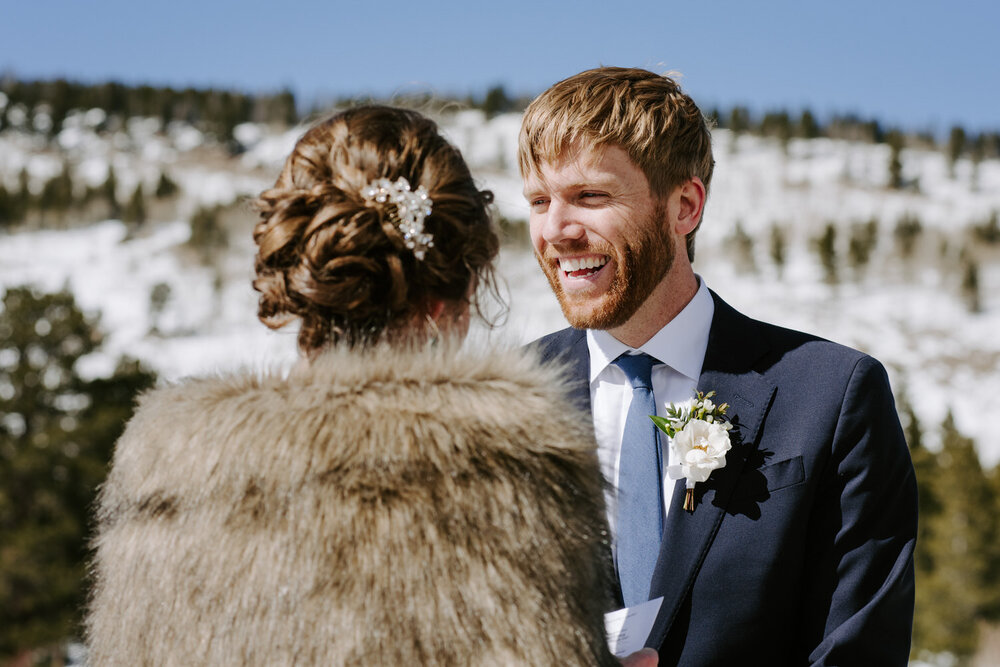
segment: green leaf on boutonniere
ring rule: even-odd
[[[650,415],[650,418],[658,428],[672,438],[676,433],[672,420],[667,418],[655,415]]]

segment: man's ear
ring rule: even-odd
[[[685,236],[696,229],[702,218],[707,197],[706,188],[699,177],[693,177],[677,187],[672,196],[677,212],[675,233]]]

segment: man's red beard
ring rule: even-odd
[[[674,242],[669,233],[661,228],[665,216],[662,207],[658,206],[652,215],[638,227],[636,238],[618,250],[608,243],[590,244],[584,241],[559,245],[558,251],[551,245],[547,246],[543,257],[536,252],[536,258],[544,272],[568,322],[576,329],[613,329],[625,324],[648,298],[672,266],[674,257]],[[598,303],[589,308],[580,308],[590,297],[579,297],[579,303],[574,303],[577,298],[563,290],[559,274],[561,270],[556,259],[559,255],[576,255],[595,254],[609,256],[614,265],[615,273],[608,288]]]

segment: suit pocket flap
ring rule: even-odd
[[[801,455],[761,467],[759,471],[766,478],[768,491],[771,492],[800,483],[804,480],[804,467]]]

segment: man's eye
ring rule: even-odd
[[[607,196],[603,193],[597,192],[584,192],[579,196],[583,199],[590,199],[601,198]]]

